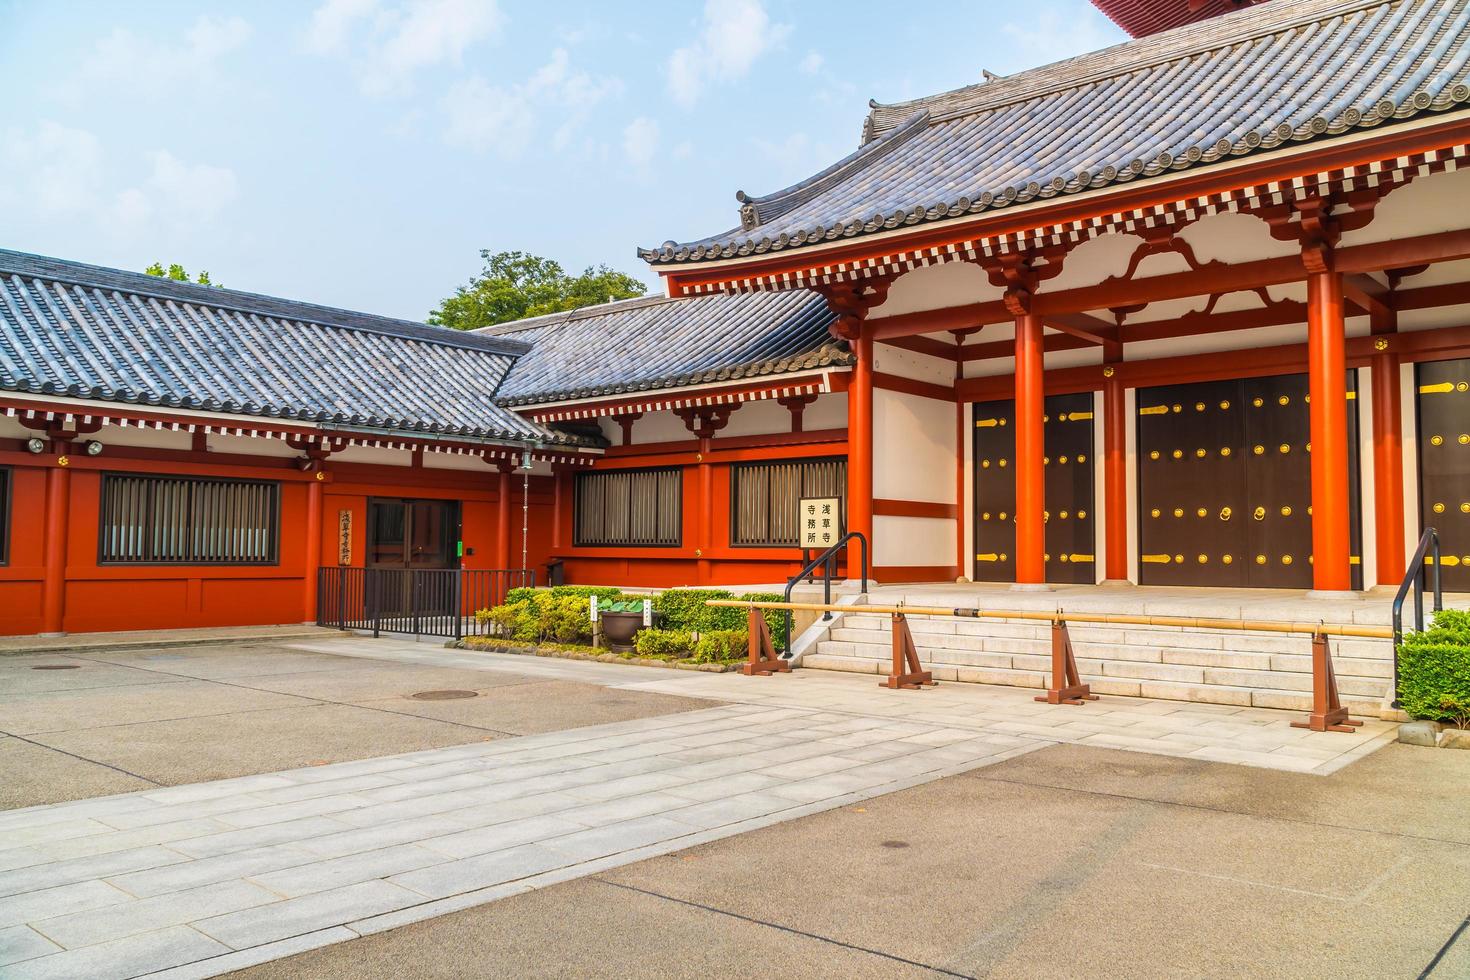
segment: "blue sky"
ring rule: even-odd
[[[417,319],[479,269],[479,248],[532,250],[576,269],[602,261],[658,285],[633,248],[721,231],[737,223],[735,190],[766,193],[800,179],[855,149],[868,99],[898,101],[975,82],[984,68],[1003,75],[1118,42],[1124,37],[1085,0],[934,2],[732,0],[602,3],[495,0],[309,0],[241,3],[0,2],[0,246],[138,270],[156,259],[205,269],[231,287]]]

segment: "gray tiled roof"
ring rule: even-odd
[[[495,404],[494,393],[526,345],[509,340],[15,252],[0,250],[0,390],[267,417],[336,427],[484,440],[575,442],[577,438],[547,430]]]
[[[916,224],[968,216],[1019,203],[1149,178],[1459,107],[1470,101],[1470,5],[1460,0],[1278,0],[1024,73],[893,106],[872,103],[860,150],[804,182],[762,198],[741,194],[743,227],[688,244],[669,243],[638,254],[653,264],[710,260],[776,252]]]
[[[852,362],[850,352],[827,332],[834,318],[821,297],[807,290],[675,299],[657,297],[628,300],[488,328],[482,333],[530,342],[531,352],[520,358],[498,393],[503,405],[521,405],[636,392],[779,374]]]

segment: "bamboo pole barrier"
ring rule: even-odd
[[[1053,612],[902,605],[841,605],[818,603],[724,600],[713,599],[705,601],[708,606],[799,611],[832,611],[845,613],[987,619],[1016,619],[1032,621],[1180,627],[1184,628],[1321,635],[1376,639],[1392,639],[1392,629],[1387,627],[1311,622],[1259,620],[1069,612],[1059,609]]]

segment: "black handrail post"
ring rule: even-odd
[[[1438,612],[1443,610],[1441,562],[1439,536],[1436,529],[1430,528],[1428,532],[1431,539],[1434,573],[1434,598],[1433,611]]]
[[[1399,681],[1398,656],[1403,637],[1403,605],[1412,590],[1414,603],[1414,628],[1421,633],[1424,629],[1424,593],[1429,586],[1429,565],[1433,565],[1433,612],[1442,611],[1441,564],[1439,535],[1436,528],[1426,528],[1421,536],[1391,607],[1393,647],[1393,698],[1391,703],[1396,709],[1399,705]],[[1430,559],[1426,564],[1426,553]]]
[[[868,550],[866,537],[860,532],[847,532],[833,545],[815,558],[806,563],[796,575],[789,579],[783,597],[785,603],[790,603],[792,591],[797,583],[815,569],[825,563],[828,567],[826,579],[826,605],[830,605],[830,584],[835,568],[835,556],[851,539],[857,538],[861,546],[862,564],[862,579],[863,593],[867,592],[868,564]],[[782,655],[789,656],[791,651],[791,638],[792,616],[790,610],[785,610],[783,629],[784,650]]]

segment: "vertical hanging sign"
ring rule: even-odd
[[[353,514],[351,510],[344,509],[339,511],[339,524],[338,528],[339,550],[338,562],[340,566],[349,566],[352,562],[352,530]]]
[[[841,509],[841,497],[804,498],[799,499],[798,507],[799,546],[804,549],[824,550],[832,546],[840,539],[842,532]]]

